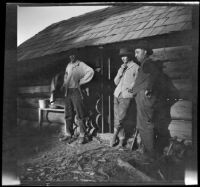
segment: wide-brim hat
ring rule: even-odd
[[[147,41],[142,41],[140,42],[134,46],[134,50],[138,49],[142,49],[146,50],[148,55],[152,55],[153,54],[153,50],[152,49]]]
[[[132,49],[128,48],[121,48],[119,52],[119,56],[133,56],[134,52]]]

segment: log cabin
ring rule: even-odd
[[[52,78],[59,72],[65,69],[68,59],[69,50],[75,48],[79,50],[79,58],[95,69],[95,68],[100,67],[99,79],[91,82],[92,88],[97,90],[99,97],[95,100],[96,114],[96,119],[95,121],[99,128],[99,133],[113,132],[113,93],[115,87],[113,81],[121,62],[118,54],[121,47],[128,46],[133,48],[135,44],[143,40],[147,40],[153,49],[153,53],[152,58],[159,61],[162,65],[163,70],[170,78],[180,94],[180,98],[171,108],[170,114],[172,119],[169,125],[169,130],[172,137],[176,136],[181,139],[185,139],[194,143],[197,141],[196,136],[197,125],[196,118],[197,96],[197,73],[198,39],[198,16],[196,8],[192,6],[183,6],[131,5],[127,5],[113,6],[88,13],[52,24],[23,43],[17,49],[17,90],[17,119],[18,125],[23,125],[38,124],[38,99],[45,99],[50,97],[50,86]],[[63,123],[64,117],[64,113],[49,113],[50,122]],[[134,119],[132,118],[127,123],[134,126]],[[133,107],[130,114],[134,114],[134,109]]]

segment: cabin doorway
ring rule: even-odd
[[[101,66],[102,66],[102,83],[103,87],[102,92],[102,98],[101,96],[102,102],[102,119],[101,124],[102,122],[102,127],[101,132],[104,133],[113,133],[114,131],[114,91],[116,87],[114,83],[114,79],[117,74],[118,70],[120,67],[122,63],[122,61],[119,55],[119,50],[117,49],[110,49],[108,50],[104,50],[102,57],[103,58]],[[127,136],[131,136],[134,131],[134,129],[136,125],[136,109],[135,100],[133,99],[126,118],[125,126],[126,126],[125,130],[127,134]]]
[[[80,60],[86,62],[89,66],[93,68],[95,72],[95,76],[93,80],[89,83],[83,86],[83,87],[87,88],[88,86],[90,92],[86,106],[88,108],[88,112],[92,107],[93,118],[94,122],[98,127],[98,133],[113,133],[114,131],[114,91],[116,87],[114,83],[114,79],[122,63],[121,59],[119,55],[119,50],[114,48],[107,49],[102,47],[103,48],[86,47],[88,48],[83,48],[80,52]],[[136,118],[135,120],[136,113],[134,99],[132,104],[128,113],[126,123],[127,131],[130,135],[134,131],[134,127],[136,123]]]

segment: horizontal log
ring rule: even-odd
[[[171,79],[187,79],[192,77],[193,73],[193,67],[191,61],[191,59],[180,59],[182,60],[168,61],[163,63],[163,72],[167,74]]]
[[[34,108],[38,108],[39,106],[39,99],[42,99],[37,97],[35,98],[24,98],[18,97],[17,100],[17,106],[20,107],[25,107]]]
[[[43,92],[45,93],[19,93],[18,92],[17,97],[22,98],[36,98],[45,99],[50,98],[50,93],[49,93]]]
[[[187,120],[192,120],[192,102],[187,100],[180,100],[174,104],[171,108],[170,112],[171,116],[172,119]]]
[[[192,89],[192,80],[190,79],[176,79],[171,81],[173,82],[173,83],[176,88],[180,91],[191,91]]]
[[[50,91],[50,85],[47,85],[43,86],[37,86],[23,87],[19,87],[18,89],[18,93],[29,93],[33,94],[34,93],[49,93]]]
[[[183,139],[187,140],[191,140],[192,142],[192,132],[186,131],[170,131],[170,133],[171,137],[175,137],[175,135],[178,139],[183,140]]]
[[[194,95],[192,85],[192,80],[190,79],[175,79],[173,80],[172,81],[173,85],[176,87],[179,93],[180,98],[182,99],[189,100],[193,100]]]
[[[194,98],[193,94],[194,96],[194,93],[191,89],[190,91],[180,90],[179,93],[180,98],[184,100],[188,100],[192,101]]]
[[[50,97],[18,97],[17,100],[17,106],[20,107],[25,107],[34,108],[38,108],[39,106],[39,100],[42,99],[47,99]],[[55,104],[62,105],[64,108],[64,99],[57,98]]]
[[[163,48],[153,49],[153,53],[154,52],[152,56],[150,57],[154,60],[159,60],[164,61],[175,60],[189,58],[191,57],[192,49],[192,47],[188,45],[184,46],[171,47]]]
[[[19,87],[32,86],[43,86],[50,85],[51,83],[51,81],[53,76],[52,74],[51,78],[45,78],[35,79],[34,77],[34,80],[29,77],[24,77],[19,80],[18,78],[18,85]]]
[[[192,132],[192,121],[180,120],[172,120],[170,124],[169,125],[168,129],[171,131],[183,131]]]

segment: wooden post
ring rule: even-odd
[[[102,133],[104,133],[104,99],[103,92],[101,96],[102,100],[101,99],[102,105],[101,112],[102,116],[101,114],[102,120]]]
[[[38,108],[38,119],[39,129],[41,129],[42,125],[42,124],[43,110],[40,108]]]
[[[109,94],[108,99],[108,108],[109,106],[108,111],[108,119],[109,129],[109,133],[111,133],[111,97]],[[111,78],[110,75],[110,69],[111,71],[110,66],[110,58],[108,58],[108,78],[109,82]]]
[[[103,59],[104,61],[103,56],[103,48],[101,45],[100,50],[100,56],[101,70],[101,93],[102,91],[101,96],[101,107],[102,105],[101,111],[102,125],[102,133],[104,133],[104,94],[103,92],[104,88],[104,84],[103,86],[104,82],[104,76],[103,78],[104,72],[104,68]]]

